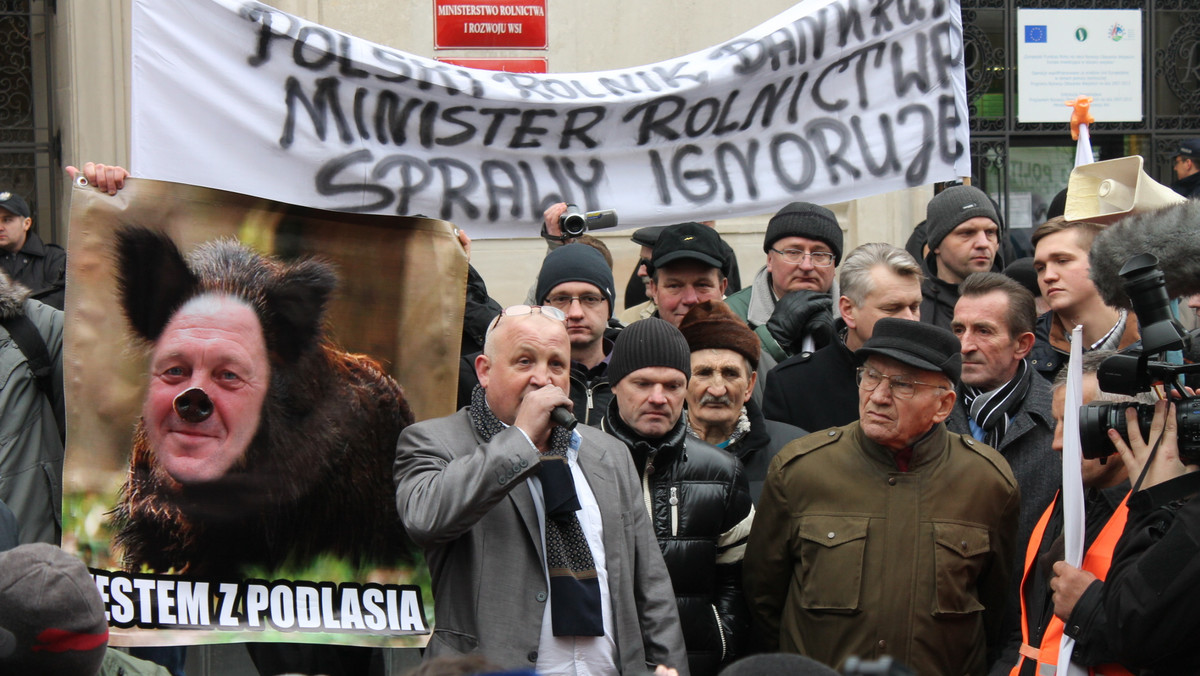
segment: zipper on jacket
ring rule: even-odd
[[[653,527],[654,520],[654,516],[652,507],[651,492],[649,481],[649,476],[653,469],[653,453],[647,459],[642,478],[642,486],[644,501],[651,524]]]
[[[670,495],[669,502],[671,506],[671,522],[672,526],[671,531],[672,536],[677,536],[678,532],[678,505],[679,501],[677,493],[677,487],[673,484],[670,488]]]
[[[720,615],[715,605],[709,604],[713,612],[721,642],[721,656],[719,662],[724,662],[726,658],[727,648],[727,644]]]

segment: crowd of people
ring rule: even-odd
[[[1200,628],[1190,609],[1200,537],[1197,466],[1179,452],[1175,406],[1159,401],[1147,437],[1131,415],[1126,436],[1108,432],[1117,457],[1082,461],[1086,553],[1079,567],[1066,563],[1062,459],[1072,328],[1082,327],[1083,400],[1153,403],[1153,397],[1102,393],[1097,375],[1105,358],[1140,341],[1136,314],[1106,304],[1089,276],[1091,243],[1107,225],[1053,214],[1033,232],[1027,260],[1005,261],[1006,231],[993,200],[975,186],[957,185],[937,192],[907,246],[870,242],[847,252],[836,215],[818,204],[785,205],[766,223],[763,265],[742,288],[733,254],[712,223],[681,223],[632,233],[643,253],[619,308],[610,255],[601,239],[563,236],[558,222],[567,205],[548,207],[542,226],[550,247],[525,304],[501,308],[472,268],[466,300],[457,414],[404,426],[395,445],[395,506],[406,535],[423,550],[431,574],[436,620],[419,673],[657,674],[828,673],[874,659],[921,674],[1033,675],[1060,670],[1059,639],[1074,638],[1073,663],[1093,674],[1196,673],[1200,660],[1185,642]],[[95,614],[82,563],[51,546],[61,538],[63,253],[32,233],[29,205],[8,192],[0,194],[0,317],[7,335],[0,405],[1,446],[0,553],[0,664],[47,673],[44,659],[75,659],[52,673],[91,674],[117,659],[136,674],[133,658],[105,649],[107,628]],[[1195,192],[1200,139],[1181,144],[1175,163],[1180,192]],[[88,164],[84,172],[101,190],[119,190],[124,170]],[[41,649],[50,628],[71,633],[57,649]]]

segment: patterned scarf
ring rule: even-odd
[[[1011,413],[1018,410],[1030,388],[1033,371],[1026,360],[1022,359],[1013,378],[999,388],[986,392],[964,385],[964,403],[969,414],[969,422],[982,429],[984,438],[980,439],[997,450],[1003,438],[1011,417]]]
[[[554,636],[599,636],[604,635],[599,581],[592,554],[576,513],[581,508],[566,456],[572,433],[556,425],[550,434],[550,451],[541,455],[537,472],[540,478],[546,519],[545,526],[546,563],[550,583],[552,630]],[[486,403],[484,391],[478,384],[473,390],[470,412],[477,433],[487,442],[506,427],[492,412]]]

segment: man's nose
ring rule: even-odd
[[[800,269],[807,270],[812,270],[816,267],[813,262],[812,254],[805,253],[800,256],[800,259],[798,265]]]
[[[654,385],[650,391],[649,400],[655,404],[662,404],[666,402],[665,391],[663,385]]]
[[[699,297],[694,286],[688,284],[684,289],[681,303],[688,305],[696,305],[699,301]]]
[[[566,316],[570,318],[580,318],[584,316],[582,302],[577,298],[570,301],[566,310]]]
[[[172,404],[177,415],[187,423],[201,423],[208,419],[213,413],[213,402],[203,390],[197,387],[192,387],[177,396]]]

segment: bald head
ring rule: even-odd
[[[475,366],[480,385],[485,390],[488,406],[500,421],[510,425],[514,424],[518,409],[525,395],[548,384],[556,385],[564,392],[569,391],[570,343],[564,322],[535,312],[529,315],[503,316],[490,327],[485,340],[484,353],[476,358]]]

